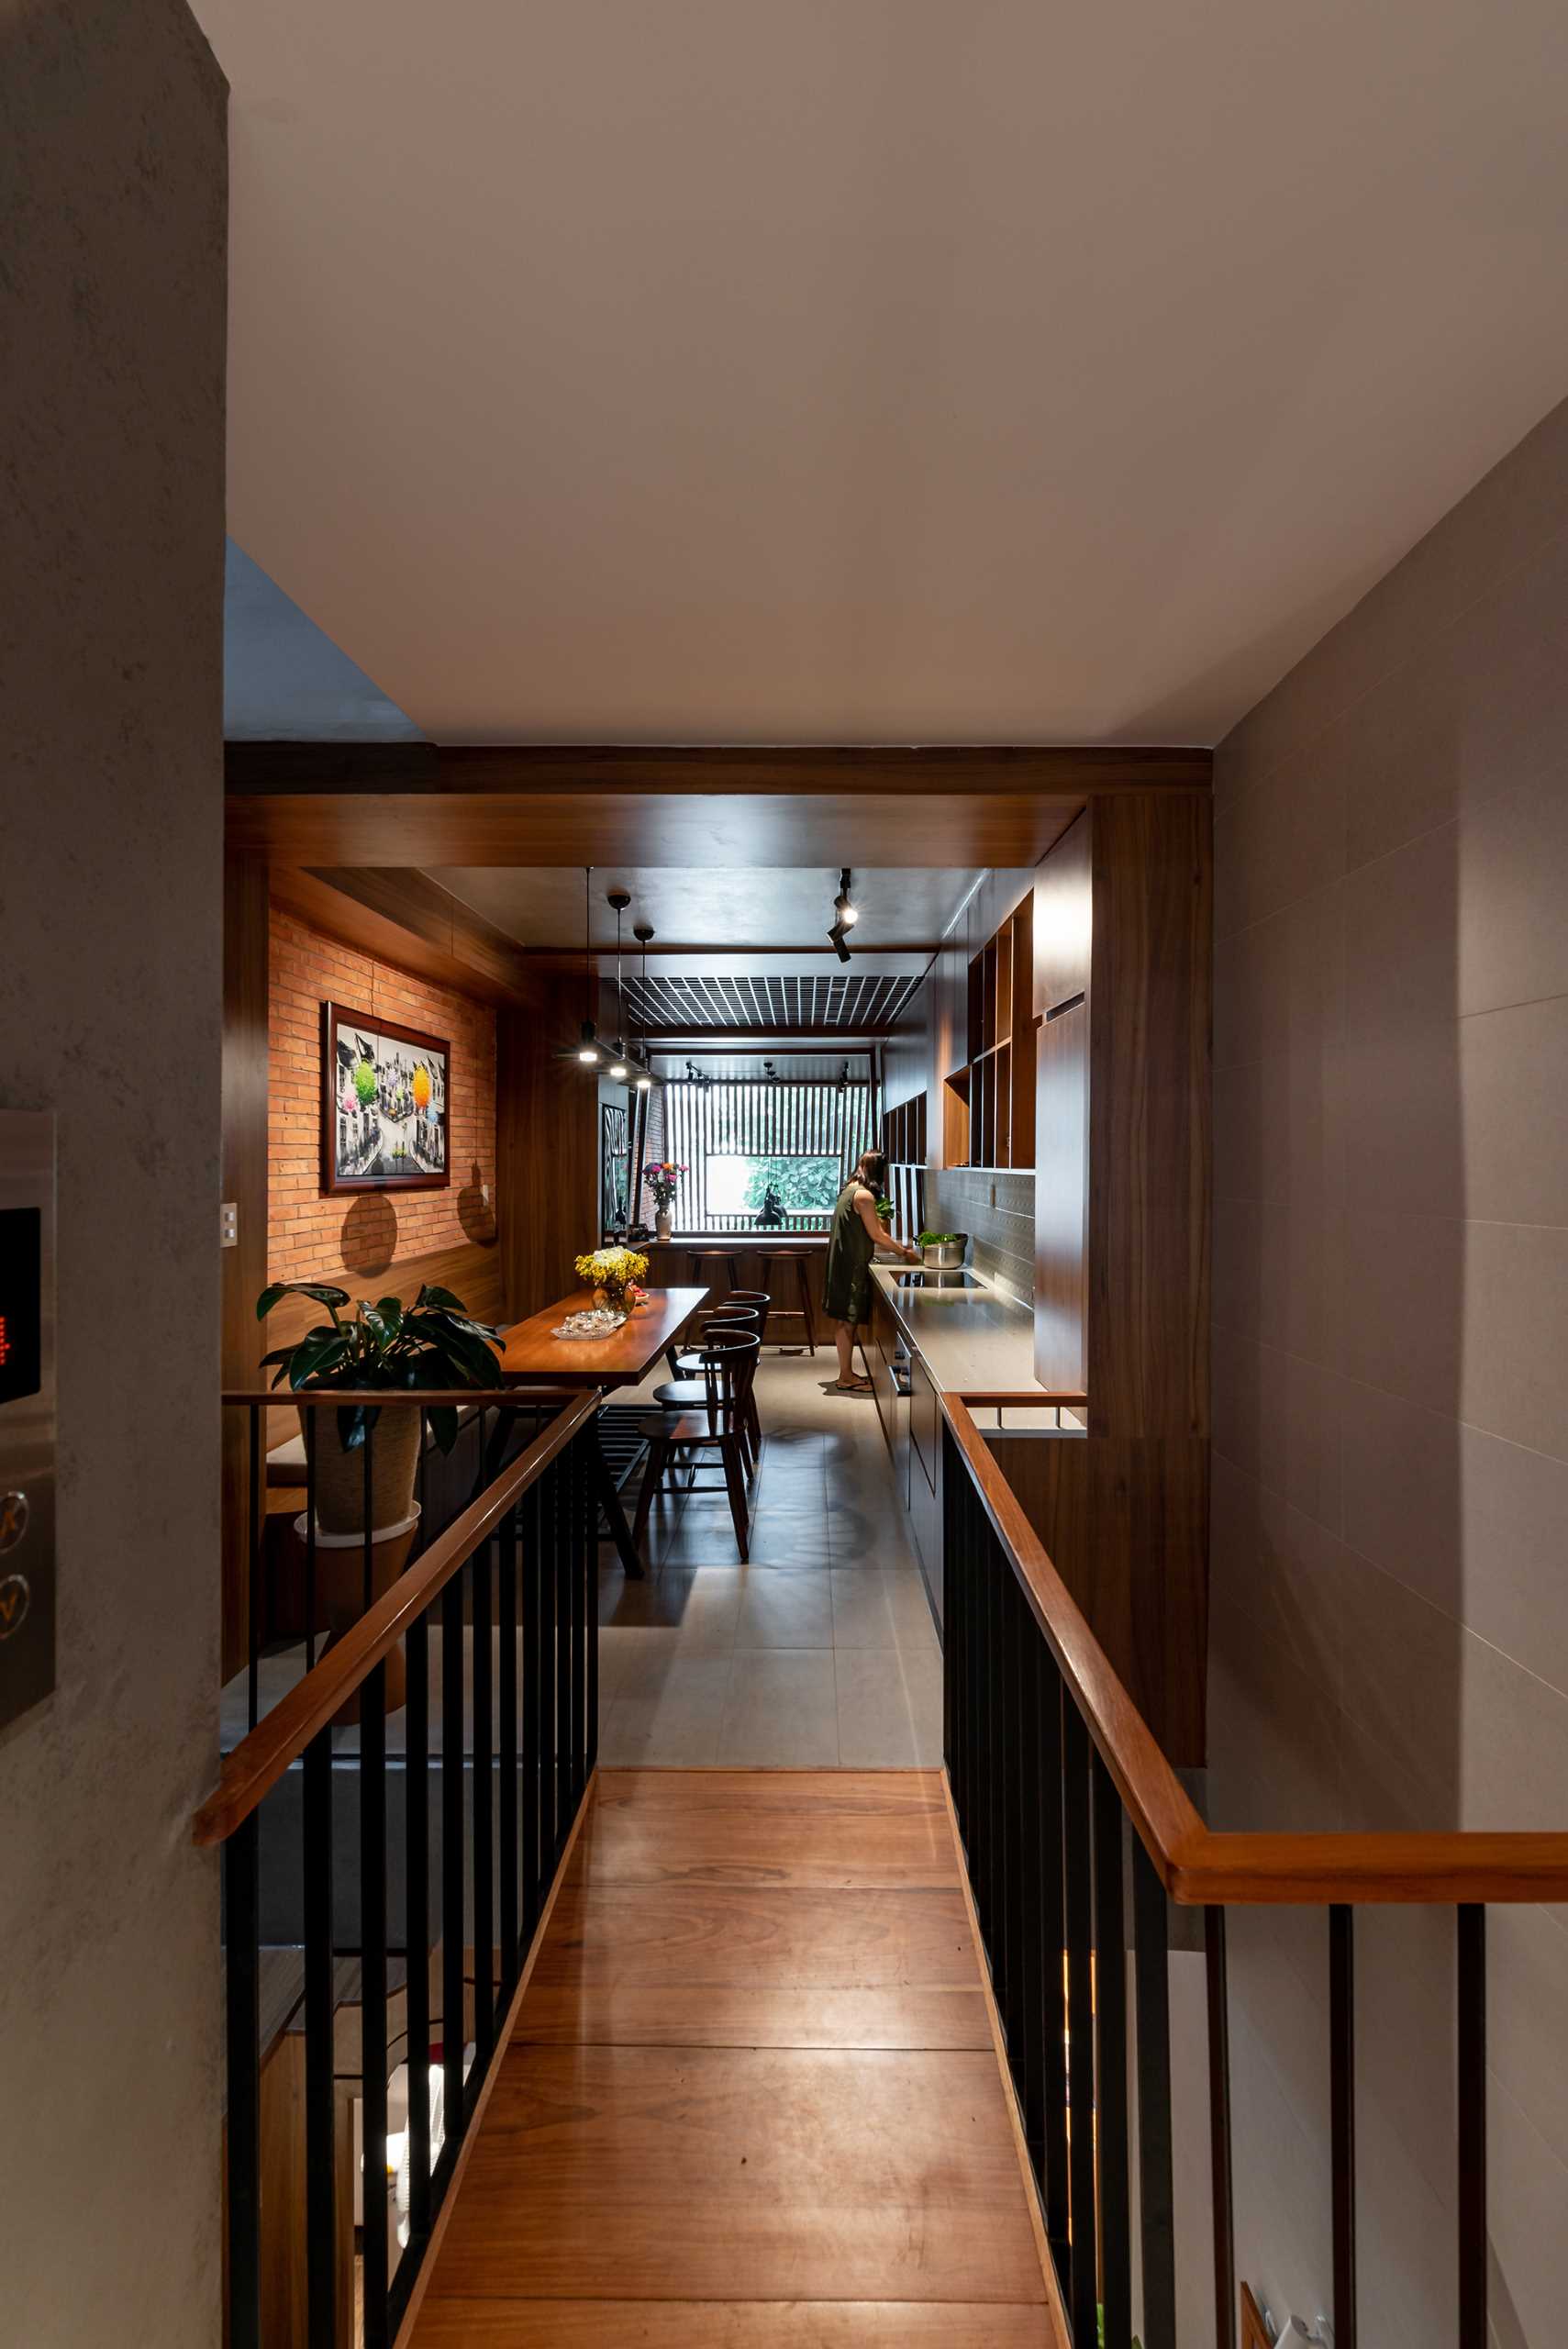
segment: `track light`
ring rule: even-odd
[[[601,1051],[597,1041],[594,1024],[591,1019],[584,1019],[582,1025],[580,1044],[576,1053],[577,1061],[587,1066],[596,1066],[601,1058]]]

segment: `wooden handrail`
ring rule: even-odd
[[[295,1390],[285,1385],[267,1389],[224,1389],[219,1397],[223,1406],[260,1406],[286,1408],[296,1404],[319,1408],[366,1406],[391,1408],[408,1405],[428,1408],[442,1406],[528,1408],[541,1391],[524,1382],[494,1388],[467,1387],[445,1389],[401,1388],[353,1389],[314,1386]]]
[[[1225,1832],[1208,1830],[1110,1664],[1026,1517],[968,1408],[969,1395],[941,1394],[941,1409],[986,1514],[1074,1702],[1169,1896],[1181,1906],[1222,1903],[1310,1905],[1508,1903],[1568,1900],[1568,1832],[1445,1831],[1402,1833]]]
[[[601,1397],[595,1389],[576,1397],[501,1475],[456,1520],[229,1753],[223,1765],[218,1786],[194,1816],[193,1841],[203,1848],[221,1842],[251,1813],[310,1742],[333,1717],[527,1490],[598,1410]]]

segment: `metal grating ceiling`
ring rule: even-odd
[[[759,1031],[777,1030],[804,1035],[826,1032],[873,1034],[887,1030],[920,983],[919,975],[869,975],[850,971],[826,977],[795,974],[751,977],[628,976],[624,985],[632,1025],[654,1035],[672,1030]]]

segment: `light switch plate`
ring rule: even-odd
[[[230,1202],[220,1205],[220,1247],[225,1248],[236,1247],[238,1243],[238,1204]]]

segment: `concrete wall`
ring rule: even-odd
[[[226,172],[224,83],[180,0],[29,0],[0,27],[0,1106],[60,1112],[60,1605],[58,1693],[0,1741],[0,2334],[40,2349],[117,2343],[207,2349],[219,2338],[217,2198],[221,2063],[217,1874],[188,1844],[188,1814],[215,1770],[217,1621],[217,1205],[221,877],[220,736]]]
[[[1210,1812],[1219,1826],[1568,1828],[1568,405],[1492,472],[1233,732],[1218,753],[1214,1300],[1214,1490]],[[1442,2349],[1454,2340],[1451,1911],[1365,1911],[1357,1936],[1362,2337],[1385,2349]],[[1240,1910],[1231,1928],[1240,2266],[1275,2307],[1330,2313],[1326,1940],[1320,1915]],[[1500,2344],[1556,2341],[1568,2287],[1568,1911],[1492,1911],[1490,2003],[1493,2322]]]

